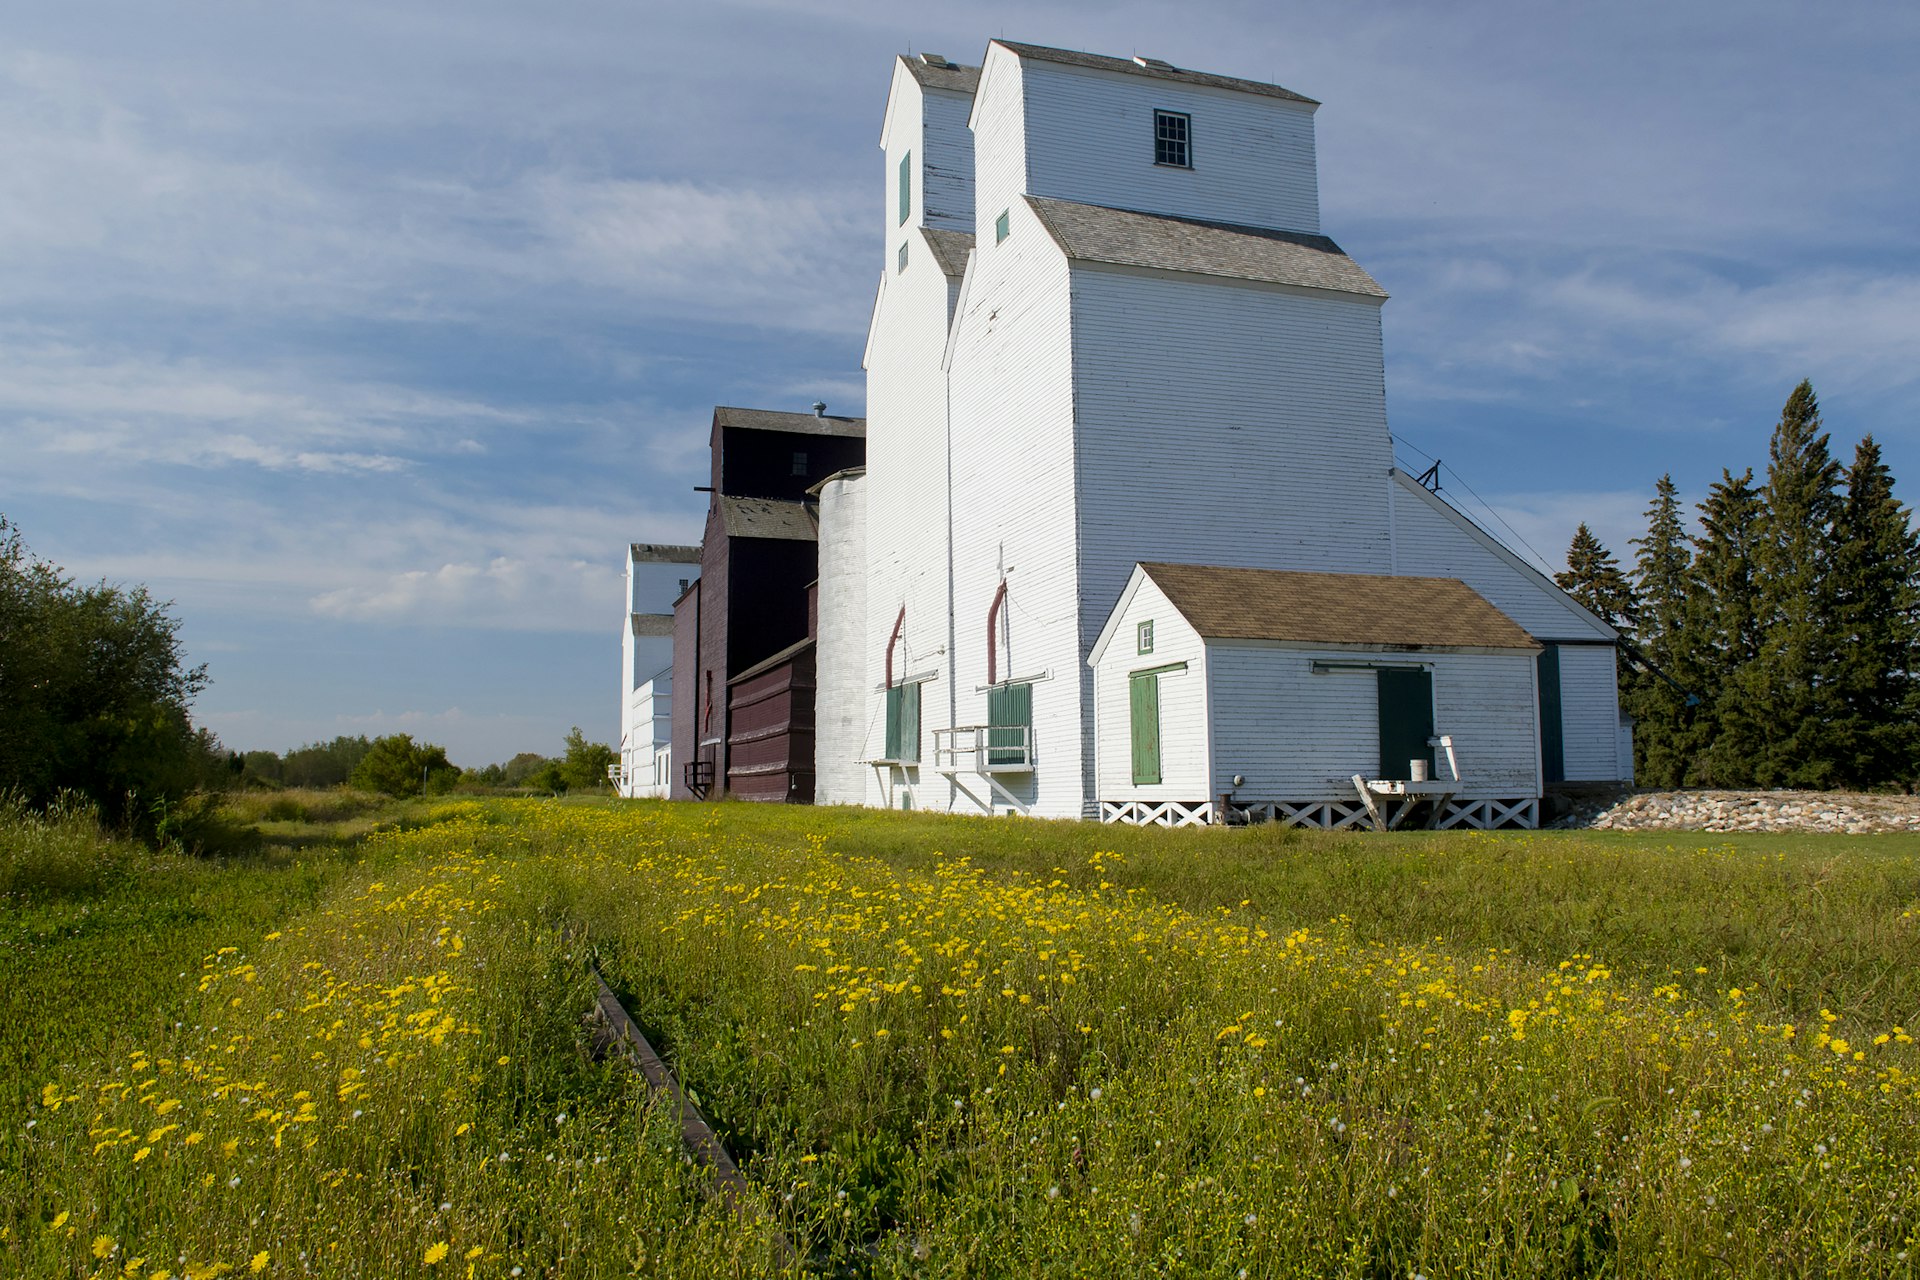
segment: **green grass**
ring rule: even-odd
[[[9,1040],[0,1185],[0,1270],[37,1275],[236,1269],[278,1274],[762,1275],[779,1270],[776,1223],[812,1273],[841,1275],[1914,1275],[1920,1064],[1904,1029],[1919,1021],[1920,842],[1908,837],[1719,837],[1552,833],[1332,836],[1267,829],[1174,831],[757,806],[439,801],[382,813],[325,807],[324,796],[244,810],[268,845],[227,862],[157,856],[101,836],[75,815],[0,824]],[[596,959],[743,1162],[758,1212],[737,1218],[710,1200],[641,1085],[584,1051],[589,959]]]

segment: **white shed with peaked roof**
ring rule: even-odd
[[[1542,781],[1535,657],[1543,647],[1519,624],[1458,579],[1285,571],[1152,562],[1138,564],[1090,652],[1095,704],[1094,757],[1102,818],[1181,825],[1250,817],[1338,828],[1369,821],[1369,806],[1354,778],[1381,784],[1431,779],[1425,818],[1436,826],[1535,825]]]

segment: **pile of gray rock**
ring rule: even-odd
[[[1547,825],[1553,828],[1640,830],[1753,831],[1800,831],[1860,834],[1884,832],[1920,831],[1920,796],[1790,791],[1686,791],[1643,791],[1582,799],[1567,813]]]

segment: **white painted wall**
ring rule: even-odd
[[[1145,578],[1121,614],[1115,636],[1093,673],[1096,724],[1097,798],[1195,802],[1208,796],[1209,783],[1206,645],[1151,580]],[[1185,662],[1185,671],[1163,673],[1159,678],[1161,784],[1135,784],[1132,780],[1130,673]],[[1156,624],[1152,654],[1137,653],[1137,624],[1149,620]]]
[[[1426,492],[1410,477],[1396,472],[1387,485],[1393,513],[1395,572],[1417,576],[1441,576],[1461,579],[1541,641],[1612,641],[1612,631],[1569,598],[1545,577],[1528,567],[1439,498]],[[1564,755],[1567,781],[1624,781],[1632,777],[1630,746],[1624,763],[1619,756],[1620,725],[1615,652],[1609,644],[1578,643],[1562,646],[1560,658]]]
[[[1616,653],[1610,646],[1568,645],[1559,649],[1565,775],[1567,781],[1611,781],[1631,778],[1631,760],[1623,772],[1619,758],[1620,716],[1617,694]]]
[[[1313,233],[1320,231],[1313,106],[1271,97],[1027,59],[1022,60],[1028,193],[1105,206]],[[1155,110],[1189,114],[1192,169],[1155,165]]]
[[[857,474],[829,480],[821,489],[819,503],[819,629],[816,648],[816,802],[823,804],[857,804],[865,802],[869,768],[862,762],[867,713],[865,633],[867,576],[865,478]]]
[[[1008,783],[1039,815],[1080,817],[1092,803],[1083,773],[1082,710],[1090,680],[1078,634],[1079,566],[1076,509],[1070,277],[1066,260],[1027,207],[1021,204],[1010,211],[1011,234],[1005,243],[977,245],[956,325],[950,369],[953,479],[955,645],[952,666],[958,724],[986,722],[986,620],[1004,568],[1009,654],[1002,677],[1049,673],[1033,687],[1035,773]],[[990,150],[982,136],[975,156],[984,166]]]
[[[861,777],[858,801],[897,808],[902,788],[914,794],[918,807],[947,808],[951,788],[931,770],[933,729],[951,724],[952,685],[945,667],[949,633],[948,556],[947,387],[943,361],[959,283],[944,276],[920,231],[921,224],[971,231],[972,136],[965,128],[970,97],[920,88],[898,63],[883,140],[887,158],[886,216],[888,255],[867,345],[867,479],[864,486],[866,583],[860,654],[859,702],[844,740]],[[922,766],[916,769],[874,768],[863,762],[880,757],[884,748],[886,651],[889,637],[903,607],[906,615],[895,651],[895,678],[935,674],[922,688]],[[966,170],[966,185],[924,183],[907,226],[897,225],[898,158],[908,146],[925,159],[915,169]],[[907,266],[900,270],[897,245],[908,246]]]
[[[1156,560],[1330,572],[1387,573],[1389,541],[1386,495],[1380,482],[1391,462],[1378,302],[1350,295],[1234,285],[1203,277],[1152,274],[1075,264],[1073,276],[1073,339],[1084,573],[1095,632],[1137,560]]]
[[[1213,713],[1214,775],[1209,794],[1228,791],[1235,773],[1248,779],[1236,792],[1236,801],[1354,799],[1351,775],[1376,776],[1379,766],[1377,676],[1369,670],[1313,674],[1312,663],[1399,662],[1427,665],[1433,673],[1436,733],[1453,735],[1465,783],[1460,798],[1514,798],[1539,794],[1531,654],[1388,654],[1213,641],[1207,648]],[[1444,753],[1436,750],[1438,768],[1445,774]]]
[[[1428,493],[1410,477],[1397,471],[1386,484],[1393,513],[1395,573],[1413,576],[1452,577],[1464,581],[1538,639],[1612,639],[1612,632],[1569,598],[1548,579],[1523,564],[1443,500]]]

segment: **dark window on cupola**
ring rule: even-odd
[[[1190,139],[1190,116],[1183,113],[1155,111],[1155,164],[1165,166],[1191,168]]]

